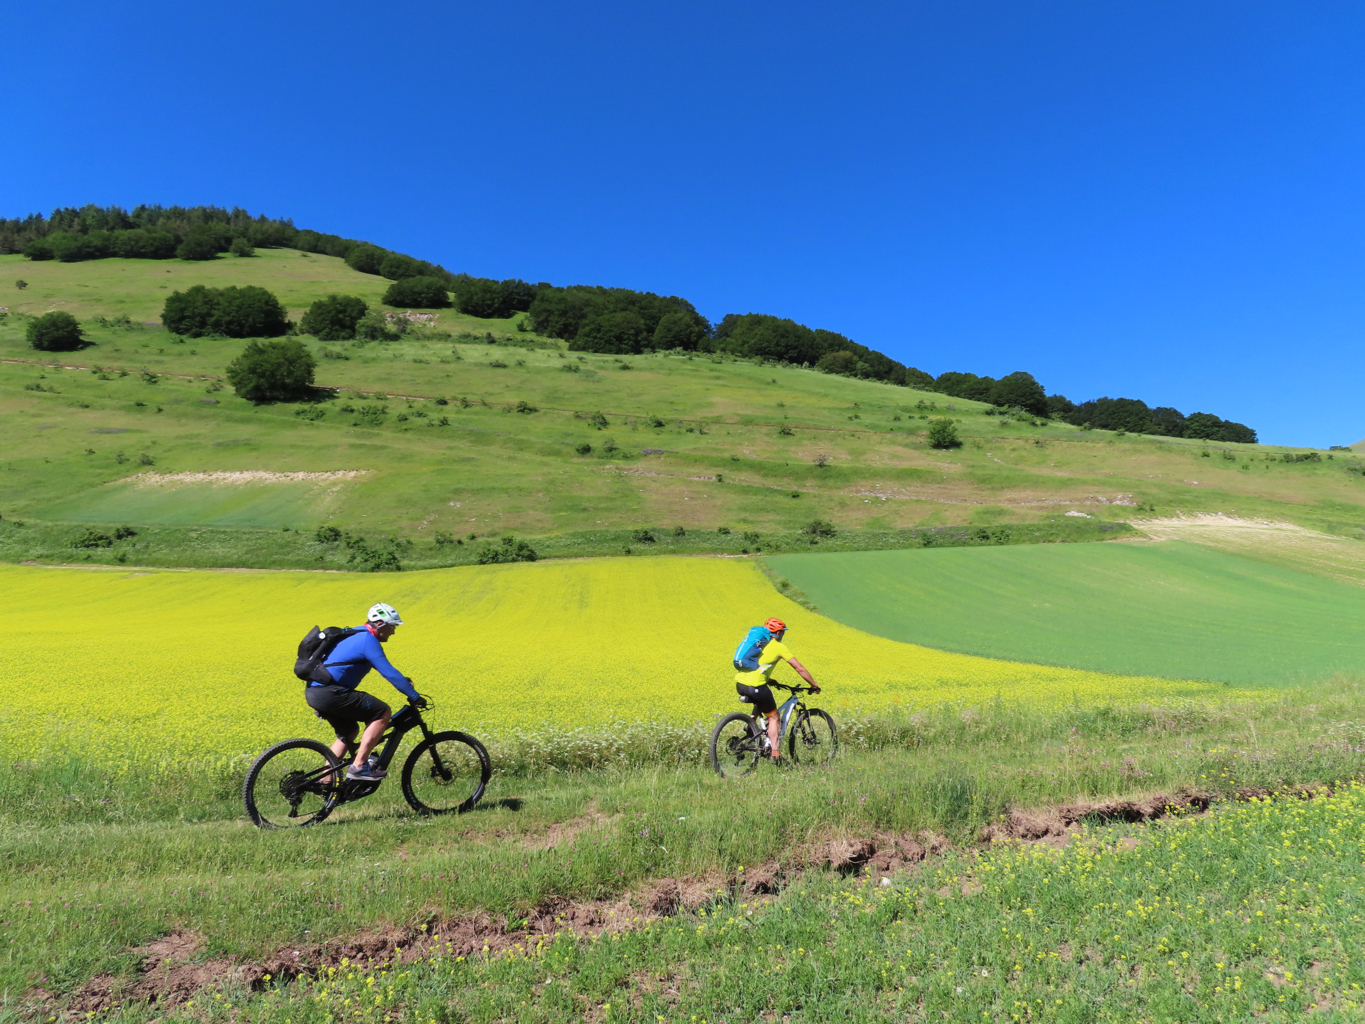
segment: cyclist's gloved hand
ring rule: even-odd
[[[818,684],[812,683],[810,686],[810,692],[813,694],[817,694],[821,692],[821,688]]]
[[[420,695],[409,702],[419,709],[423,709],[428,706],[428,702],[426,698]]]

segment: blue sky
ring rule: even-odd
[[[768,312],[840,332],[927,371],[1033,372],[1049,390],[1075,399],[1120,395],[1248,422],[1266,442],[1326,446],[1365,436],[1365,410],[1357,395],[1365,365],[1365,8],[1343,3],[692,3],[219,3],[3,3],[5,111],[0,216],[89,203],[233,204],[421,256],[476,275],[631,287],[685,296],[714,321],[729,312]]]

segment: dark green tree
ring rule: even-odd
[[[569,346],[570,350],[617,354],[637,354],[642,352],[649,337],[643,319],[631,310],[600,315],[587,320],[579,329],[576,336]]]
[[[949,396],[980,401],[988,401],[991,389],[996,383],[995,378],[978,376],[972,373],[954,372],[946,372],[936,377],[934,389]]]
[[[356,326],[368,311],[368,305],[359,297],[332,294],[311,304],[298,326],[301,332],[313,335],[322,341],[350,340],[356,337]]]
[[[227,368],[226,376],[238,396],[255,403],[290,401],[308,398],[315,392],[312,388],[316,366],[315,359],[303,344],[294,337],[276,341],[252,341]]]
[[[43,351],[75,351],[87,345],[80,326],[74,315],[63,311],[53,311],[30,321],[27,328],[27,339],[32,348]]]
[[[682,312],[673,312],[661,317],[653,335],[653,348],[660,350],[671,350],[678,349],[690,351],[696,350],[705,333],[704,328],[693,318]]]
[[[845,375],[855,375],[859,361],[854,353],[847,351],[836,351],[827,353],[815,364],[817,370],[827,373]]]
[[[1030,373],[1017,371],[997,380],[988,393],[988,401],[997,406],[1003,407],[1020,408],[1034,415],[1044,416],[1048,411],[1046,392]]]
[[[290,328],[286,312],[276,297],[266,289],[256,286],[231,286],[218,290],[214,312],[210,325],[213,332],[232,338],[276,337],[284,334]]]
[[[346,254],[345,262],[353,269],[366,274],[378,275],[384,259],[389,255],[388,251],[367,243],[355,246]]]
[[[219,253],[226,250],[230,244],[230,239],[225,241],[221,230],[217,230],[215,225],[204,224],[190,229],[176,250],[177,258],[195,261],[203,261],[216,259]]]
[[[255,248],[247,238],[239,236],[232,241],[229,247],[229,252],[236,257],[253,257],[257,254]]]
[[[1074,422],[1071,417],[1077,406],[1064,396],[1060,395],[1048,396],[1046,401],[1047,407],[1046,415],[1054,419],[1059,419],[1069,422]]]
[[[424,308],[444,308],[452,305],[444,282],[434,277],[408,277],[394,282],[386,291],[382,300],[383,304],[395,307]]]
[[[411,257],[396,253],[388,253],[380,264],[380,275],[394,281],[404,279],[424,276],[423,263]]]
[[[167,298],[163,306],[162,321],[167,330],[175,334],[191,337],[201,337],[213,332],[212,323],[217,303],[217,290],[201,285],[195,285],[183,292],[177,291]]]
[[[459,282],[454,291],[454,305],[461,313],[482,318],[505,318],[511,316],[513,310],[509,293],[502,283],[490,279],[474,278],[467,278]]]

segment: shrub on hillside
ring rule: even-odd
[[[256,286],[230,286],[220,290],[211,326],[215,332],[231,338],[274,337],[284,334],[289,327],[286,311],[275,296],[266,289]]]
[[[485,549],[478,554],[477,563],[482,565],[518,562],[533,562],[537,560],[537,552],[526,542],[509,536],[502,538],[500,546]]]
[[[29,241],[23,249],[23,255],[33,261],[43,261],[55,259],[53,249],[46,237]]]
[[[390,322],[380,310],[370,310],[362,316],[355,326],[355,338],[364,341],[390,341],[399,339],[408,327],[408,321],[400,316]]]
[[[443,308],[452,306],[444,282],[434,277],[408,277],[394,282],[385,292],[382,301],[385,305],[396,307],[425,308]]]
[[[824,354],[815,365],[816,370],[828,373],[844,375],[853,375],[857,369],[858,359],[854,353],[847,351],[838,351]]]
[[[250,342],[243,351],[227,368],[226,377],[238,396],[255,403],[298,400],[312,396],[316,360],[299,340],[291,338],[278,341]]]
[[[627,310],[594,317],[583,323],[569,347],[570,351],[581,351],[616,354],[637,354],[642,352],[649,338],[644,321],[637,313]]]
[[[285,310],[274,295],[267,290],[256,286],[231,286],[218,290],[197,284],[183,292],[176,291],[164,302],[162,324],[171,332],[189,337],[199,337],[214,334],[237,338],[256,337],[274,337],[284,334],[289,326]]]
[[[43,351],[74,351],[86,345],[79,323],[72,314],[62,311],[54,311],[30,321],[27,328],[27,339],[32,348]]]
[[[951,449],[961,446],[961,441],[957,433],[955,425],[951,419],[943,418],[936,418],[929,421],[928,440],[931,447],[937,449]]]
[[[211,289],[203,285],[195,285],[183,292],[177,291],[167,298],[163,306],[162,321],[167,330],[175,334],[191,337],[201,337],[211,332],[211,324],[217,300],[217,289]]]
[[[387,251],[376,246],[368,244],[362,244],[354,247],[346,254],[345,261],[352,269],[367,274],[378,275],[384,259],[389,255]]]
[[[229,252],[236,257],[253,257],[257,254],[255,248],[247,238],[243,237],[238,237],[233,239],[229,247]]]
[[[367,304],[358,297],[332,294],[312,303],[300,322],[299,328],[301,332],[313,335],[323,341],[349,340],[356,337],[356,326],[369,310]]]

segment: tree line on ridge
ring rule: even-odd
[[[294,227],[292,220],[253,216],[238,208],[137,206],[133,210],[89,205],[0,221],[0,254],[22,253],[30,259],[72,262],[106,258],[211,260],[226,252],[248,258],[258,248],[288,248],[342,258],[354,270],[392,281],[382,300],[388,306],[416,308],[453,308],[473,317],[505,319],[524,312],[517,327],[566,341],[570,350],[624,355],[653,350],[685,350],[808,367],[828,373],[943,393],[1086,427],[1207,440],[1256,443],[1256,432],[1248,427],[1201,411],[1186,415],[1171,407],[1150,407],[1138,399],[1104,397],[1077,404],[1060,395],[1048,395],[1031,374],[1020,370],[998,379],[955,371],[933,376],[832,331],[812,328],[789,319],[762,313],[728,314],[713,326],[686,298],[618,288],[479,278],[359,240]],[[263,337],[281,334],[290,326],[257,289],[202,289],[177,294],[166,304],[171,320],[195,333],[213,332],[242,337],[241,331],[261,328]]]

